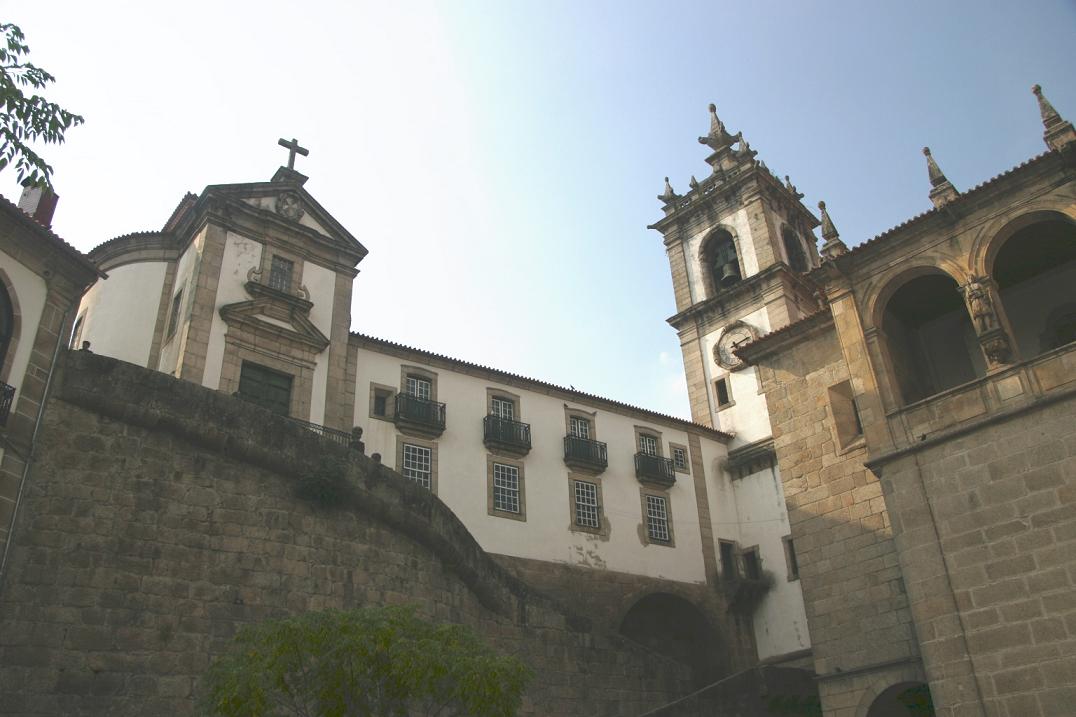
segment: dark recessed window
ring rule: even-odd
[[[178,326],[180,310],[182,303],[182,289],[174,295],[169,315],[167,334],[167,338],[173,337],[176,332]]]
[[[727,378],[722,378],[715,381],[715,388],[718,407],[723,407],[731,404],[731,394]]]
[[[289,415],[293,376],[288,374],[276,371],[245,360],[242,365],[238,393],[240,397],[282,415]]]

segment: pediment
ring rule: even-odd
[[[219,311],[221,317],[228,326],[253,330],[281,339],[306,345],[316,353],[324,351],[329,345],[329,340],[309,319],[310,302],[293,297],[291,301],[284,301],[267,296],[261,296],[251,300],[225,305]]]

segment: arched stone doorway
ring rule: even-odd
[[[865,717],[934,717],[935,713],[928,685],[920,682],[904,682],[891,686],[878,695],[871,704]]]
[[[656,652],[688,665],[691,669],[696,686],[701,687],[709,684],[724,676],[724,662],[719,636],[701,611],[684,598],[668,593],[652,593],[635,602],[622,619],[619,630],[622,635],[639,643]]]

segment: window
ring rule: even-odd
[[[737,546],[735,542],[723,540],[719,540],[719,553],[720,557],[722,578],[726,580],[732,580],[738,577],[739,572],[737,567],[736,560]]]
[[[600,529],[601,525],[600,519],[599,488],[597,484],[589,481],[573,480],[573,524],[578,527],[594,530]]]
[[[406,378],[406,393],[417,398],[425,400],[431,400],[432,392],[432,380],[418,375],[409,374]]]
[[[761,562],[758,547],[757,546],[744,550],[741,555],[744,569],[744,578],[751,580],[762,580]]]
[[[786,561],[787,569],[787,577],[788,581],[799,580],[799,571],[798,562],[793,542],[792,536],[789,535],[782,538]]]
[[[841,450],[851,447],[863,437],[863,429],[859,410],[849,381],[844,381],[828,388],[828,395],[831,415],[838,445]]]
[[[520,482],[519,469],[515,466],[498,463],[493,463],[493,510],[516,513],[521,513],[520,500]]]
[[[732,286],[741,280],[741,276],[735,243],[731,234],[723,229],[718,229],[705,241],[701,255],[704,279],[707,286],[709,298],[715,296],[722,290]]]
[[[169,339],[173,337],[176,332],[178,325],[180,312],[182,301],[182,288],[173,298],[169,315],[168,325],[166,338]]]
[[[569,435],[578,438],[589,440],[591,439],[591,424],[590,420],[584,417],[573,415],[569,415]]]
[[[401,473],[407,478],[417,483],[427,489],[432,489],[432,452],[430,448],[409,443],[404,443],[402,449],[402,460]]]
[[[514,401],[510,398],[499,396],[492,396],[490,403],[490,415],[503,419],[510,420],[515,420],[515,408]]]
[[[638,441],[639,451],[648,455],[654,456],[659,455],[658,444],[658,439],[652,435],[644,433],[640,433],[638,436]]]
[[[240,374],[238,395],[242,398],[281,415],[289,415],[293,376],[247,361],[243,361]]]
[[[380,384],[370,383],[370,402],[369,413],[370,417],[385,420],[392,420],[394,409],[393,397],[396,392],[396,388],[389,386]]]
[[[4,366],[6,356],[14,333],[15,315],[13,304],[4,283],[0,280],[0,369]]]
[[[717,404],[719,409],[733,405],[728,377],[718,379],[714,382]]]
[[[671,534],[669,516],[666,497],[651,495],[645,495],[646,520],[647,534],[650,541],[662,543],[671,543]]]
[[[279,256],[273,256],[271,262],[269,281],[269,287],[283,292],[290,293],[294,266],[294,262]]]
[[[789,265],[794,271],[803,273],[808,271],[809,267],[807,257],[800,238],[786,227],[782,233],[782,238]]]
[[[84,313],[78,317],[74,325],[69,346],[70,349],[78,349],[80,345],[84,322],[86,314]]]
[[[689,460],[689,455],[687,447],[675,444],[670,444],[674,469],[679,472],[690,473]]]

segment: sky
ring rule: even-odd
[[[924,144],[959,190],[966,190],[1046,150],[1031,85],[1038,82],[1061,115],[1076,121],[1076,0],[833,2],[449,1],[441,2],[95,2],[0,3],[0,21],[21,25],[34,62],[58,77],[46,96],[87,119],[61,146],[43,147],[60,199],[53,229],[83,252],[119,234],[160,228],[184,193],[214,184],[268,180],[288,156],[276,139],[296,137],[311,154],[296,160],[309,192],[369,249],[354,287],[352,330],[688,418],[680,345],[666,319],[676,312],[661,234],[645,228],[663,216],[658,196],[666,174],[682,194],[691,175],[706,177],[707,104],[713,101],[730,132],[741,131],[771,170],[790,175],[812,210],[822,198],[847,245],[856,245],[930,208]],[[0,193],[16,201],[20,190],[10,169],[0,173]]]

